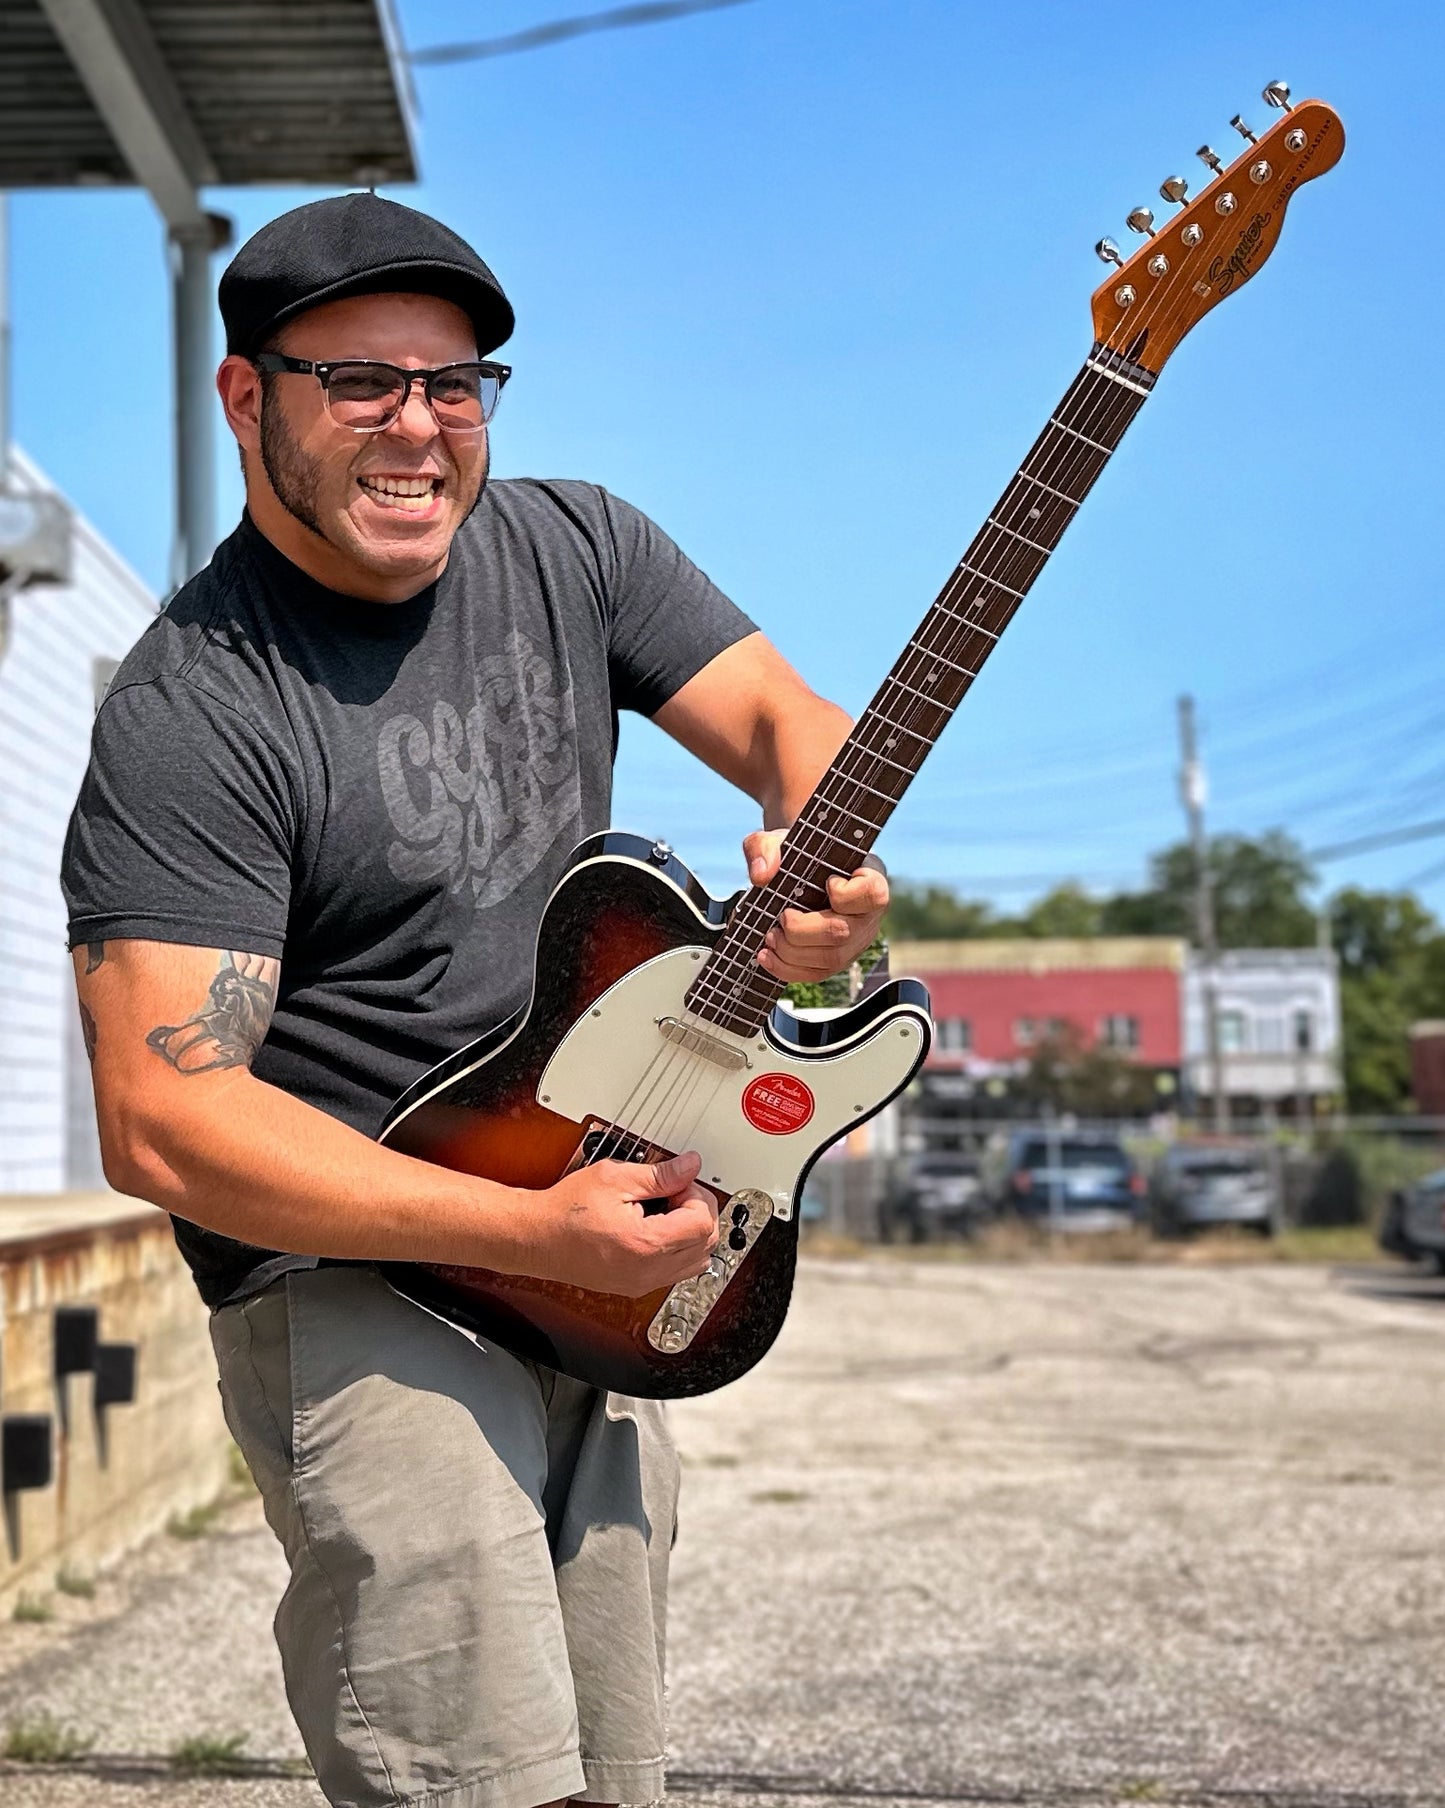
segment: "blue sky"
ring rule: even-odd
[[[1197,144],[1235,155],[1229,115],[1270,123],[1258,89],[1275,76],[1338,107],[1349,139],[1340,167],[1298,194],[1270,264],[1188,339],[889,829],[881,848],[895,872],[1016,905],[1059,877],[1107,888],[1140,881],[1147,852],[1179,837],[1175,697],[1196,695],[1214,831],[1286,828],[1309,848],[1445,815],[1445,639],[1440,632],[1441,200],[1442,11],[1438,5],[1218,4],[1166,11],[1127,0],[996,8],[934,0],[754,0],[714,13],[484,62],[416,70],[423,184],[383,192],[437,213],[479,246],[517,305],[513,379],[494,429],[494,471],[594,478],[649,510],[827,694],[858,710],[1002,488],[1087,348],[1099,234],[1133,245],[1122,218],[1171,172],[1203,180]],[[168,294],[160,226],[142,195],[70,193],[17,195],[12,211],[16,436],[151,582],[164,582],[170,524]],[[668,836],[715,890],[740,880],[735,848],[754,812],[642,722],[624,729],[616,820]],[[401,0],[409,46],[504,33],[594,6],[591,0]],[[1327,866],[1325,885],[1410,883],[1445,917],[1445,837]],[[312,191],[213,191],[243,235]],[[222,522],[240,509],[233,455],[221,447]],[[110,381],[57,379],[71,357]]]

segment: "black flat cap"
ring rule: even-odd
[[[475,324],[478,356],[486,356],[508,339],[515,325],[513,311],[490,269],[464,240],[432,217],[364,191],[308,203],[271,221],[244,243],[220,279],[218,301],[226,331],[228,353],[253,356],[285,322],[312,307],[344,297],[381,292],[411,292],[437,296],[458,305]]]

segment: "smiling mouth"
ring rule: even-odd
[[[357,478],[359,486],[372,501],[382,507],[406,513],[420,513],[426,511],[444,487],[444,480],[438,476],[398,477],[375,475],[368,475]]]

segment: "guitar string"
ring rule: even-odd
[[[1020,483],[1040,482],[1046,489],[1060,491],[1070,512],[1055,536],[1053,545],[1042,549],[1044,555],[1025,589],[1030,587],[1110,459],[1147,397],[1147,392],[1134,399],[1126,387],[1104,372],[1092,368],[1090,355],[1007,486],[996,508],[1002,514],[1020,500],[1011,494]],[[891,671],[880,686],[876,702],[889,684],[898,685],[903,671],[916,678],[924,675],[916,668],[920,660],[960,669],[948,656],[981,631],[991,637],[984,651],[984,660],[1023,602],[1022,595],[1003,605],[1003,618],[996,629],[984,625],[992,608],[984,593],[990,588],[1009,590],[1001,579],[987,578],[969,568],[965,559],[957,568],[905,647],[903,657],[895,662],[899,672]],[[659,1140],[670,1117],[675,1126],[701,1079],[703,1064],[677,1043],[669,1043],[652,1059],[621,1108],[619,1117],[609,1122],[592,1161],[603,1159],[608,1141],[618,1150],[624,1141],[645,1142],[652,1148],[668,1146]],[[1052,448],[1043,454],[1043,470],[1030,474],[1026,469],[1051,426],[1070,427],[1070,413],[1075,421],[1086,417],[1099,435],[1105,459],[1075,499],[1069,479],[1085,474],[1091,461],[1081,451],[1055,465]],[[1166,272],[1166,280],[1155,279],[1155,286],[1142,308],[1125,310],[1113,332],[1096,344],[1105,352],[1127,359],[1127,349],[1172,298],[1177,284],[1182,281],[1191,260],[1185,256],[1176,268]],[[880,709],[880,716],[912,737],[928,742],[930,750],[969,690],[983,662],[981,658],[977,669],[962,668],[968,675],[953,705],[923,697],[902,706],[903,721]],[[832,766],[810,801],[823,798],[824,788],[841,780],[864,784],[857,772],[847,770],[846,761],[859,761],[872,767],[871,777],[878,778],[882,756],[857,741],[843,750],[845,763]],[[821,848],[811,853],[801,842],[795,844],[804,858],[847,876],[846,870],[820,858],[821,852],[840,840],[812,823],[804,823],[804,832],[819,837]],[[621,1116],[633,1121],[636,1110],[646,1113],[659,1083],[666,1084],[670,1077],[672,1081],[647,1130],[624,1130]],[[966,551],[979,547],[979,563],[990,562],[996,555],[986,544],[991,533],[1005,534],[1009,531],[990,515]],[[1089,396],[1088,374],[1120,390],[1112,411],[1102,414],[1093,411],[1099,395]],[[957,619],[958,627],[945,630],[944,649],[917,645],[920,636],[931,636],[939,614]],[[769,886],[756,887],[739,902],[738,915],[751,907],[753,913],[769,911],[761,896]],[[694,1132],[726,1076],[720,1072],[706,1100],[692,1122]],[[914,775],[911,771],[897,795],[879,793],[891,813]],[[930,733],[923,725],[926,718],[919,713],[919,706],[933,714],[942,713],[943,719]],[[958,615],[948,606],[958,602],[970,615]],[[878,834],[884,825],[868,823],[865,817],[864,824]],[[1119,437],[1111,447],[1107,441],[1117,426]],[[853,815],[832,802],[834,814]],[[712,980],[704,990],[719,991],[719,983]],[[767,913],[756,927],[772,926]],[[1027,560],[1018,554],[1005,555],[1015,557],[1026,567]],[[976,584],[978,588],[972,596],[962,594]],[[749,972],[743,984],[751,982],[756,974]],[[781,866],[771,885],[784,875]],[[695,1013],[685,1009],[684,1017],[695,1017]],[[680,1103],[676,1097],[680,1087],[684,1093]]]
[[[985,625],[992,607],[983,593],[990,587],[1001,588],[1001,580],[985,579],[971,569],[960,583],[958,576],[968,565],[967,559],[961,563],[919,628],[926,630],[936,624],[935,609],[950,617],[957,614],[949,605],[959,601],[970,615],[956,617],[959,624],[950,637],[946,628],[944,647],[919,646],[920,634],[916,633],[898,662],[899,674],[890,673],[878,690],[877,703],[889,681],[899,683],[905,669],[911,677],[919,677],[918,660],[957,665],[948,655],[962,651],[980,631],[992,637],[976,669],[962,668],[967,675],[957,700],[952,706],[925,700],[922,708],[942,713],[945,719],[929,732],[915,702],[901,705],[906,720],[897,721],[894,706],[878,711],[884,720],[932,746],[967,692],[993,645],[1023,602],[1022,595],[1003,607],[1003,619],[996,629]],[[1047,559],[1108,461],[1149,392],[1132,399],[1127,389],[1096,368],[1092,373],[1099,382],[1110,383],[1122,393],[1110,397],[1114,408],[1106,415],[1091,412],[1099,392],[1090,397],[1086,383],[1091,364],[1088,359],[1073,383],[1069,387],[1048,424],[1068,426],[1085,417],[1106,442],[1118,428],[1118,436],[1104,460],[1076,498],[1068,480],[1086,474],[1090,460],[1081,451],[1055,467],[1052,452],[1045,452],[1043,469],[1029,475],[1027,470],[1035,448],[1031,447],[1014,479],[1006,487],[996,513],[1002,514],[1020,499],[1012,494],[1021,479],[1025,484],[1042,482],[1045,488],[1065,491],[1062,498],[1072,510],[1054,538],[1054,546],[1043,550]],[[1096,343],[1104,351],[1125,358],[1127,348],[1177,296],[1177,289],[1191,269],[1199,266],[1198,246],[1184,246],[1184,255],[1171,265],[1162,278],[1154,278],[1149,296],[1141,307],[1124,311],[1113,333]],[[859,817],[826,797],[827,787],[846,780],[869,791],[888,783],[888,774],[878,771],[888,761],[863,742],[854,742],[824,777],[810,804],[821,799],[837,815]],[[719,963],[719,974],[709,978],[706,970],[697,994],[708,1004],[727,1006],[729,995],[742,994],[756,977],[749,969],[739,969],[739,954],[729,953]],[[806,821],[797,842],[791,844],[814,866],[823,865],[845,877],[848,870],[820,857],[831,846],[846,846],[841,837]],[[735,920],[751,933],[761,933],[771,926],[772,913],[763,893],[778,883],[776,877],[769,886],[759,887],[742,900]],[[991,516],[968,549],[980,544],[980,564],[995,556],[987,543],[991,531],[1009,532]],[[888,803],[890,815],[914,775],[911,771],[899,791],[878,791],[880,800]],[[813,835],[821,844],[814,850],[804,845],[804,835]],[[962,596],[976,578],[980,587],[972,597]],[[878,833],[883,825],[871,823],[865,816],[862,821]],[[859,768],[867,771],[874,784],[865,783]],[[742,981],[742,986],[727,987],[726,980]],[[1027,558],[1016,553],[1017,563],[1027,566]],[[1042,572],[1042,561],[1035,569],[1035,577]],[[743,913],[750,912],[754,920],[747,922]],[[1172,232],[1172,221],[1165,231]],[[806,889],[800,882],[796,890]]]
[[[1063,426],[1066,430],[1076,421],[1086,420],[1106,445],[1116,427],[1120,438],[1147,397],[1141,394],[1135,403],[1121,384],[1101,371],[1092,372],[1099,382],[1111,383],[1125,393],[1114,399],[1113,410],[1102,414],[1096,406],[1100,396],[1095,384],[1092,396],[1088,380],[1090,364],[1089,360],[1069,387],[1046,427],[1036,440],[1014,477],[1006,487],[996,511],[999,516],[1009,513],[1022,498],[1012,494],[1021,484],[1026,485],[1036,479],[1049,488],[1061,490],[1069,513],[1053,538],[1055,546],[1103,468],[1102,463],[1077,497],[1073,496],[1071,479],[1087,474],[1090,460],[1080,452],[1072,459],[1057,460],[1053,447],[1044,451],[1040,469],[1032,474],[1028,469],[1039,442],[1047,436],[1048,426]],[[996,630],[984,626],[984,621],[991,618],[991,605],[984,594],[988,589],[1003,587],[1001,572],[998,580],[980,578],[976,572],[969,570],[966,579],[959,581],[968,561],[961,561],[956,573],[944,587],[943,591],[906,647],[903,659],[897,661],[898,673],[891,672],[879,688],[880,699],[889,684],[898,685],[905,670],[913,678],[924,677],[917,667],[922,660],[957,668],[957,661],[950,660],[949,654],[962,650],[963,645],[978,636],[979,630],[998,638],[1024,599],[1018,596],[1011,605],[1004,605],[1003,620]],[[690,1097],[697,1089],[702,1071],[701,1062],[681,1059],[689,1051],[672,1044],[672,1060],[664,1062],[658,1073],[659,1060],[656,1055],[621,1110],[629,1121],[636,1122],[634,1112],[640,1111],[651,1120],[644,1130],[623,1131],[621,1123],[614,1119],[609,1128],[615,1146],[619,1135],[634,1140],[644,1137],[651,1146],[671,1146],[663,1141],[668,1119],[676,1123]],[[903,705],[905,720],[897,725],[907,734],[933,744],[971,685],[976,672],[969,672],[953,707],[920,695],[918,703]],[[879,778],[880,757],[863,743],[856,743],[845,751],[845,763],[830,770],[815,797],[823,797],[826,784],[843,779],[860,785],[864,782],[857,772],[849,770],[846,762],[850,760],[870,768],[870,776]],[[1158,283],[1145,307],[1122,317],[1119,330],[1128,327],[1130,343],[1135,340],[1150,316],[1158,313],[1174,283]],[[992,535],[1009,533],[1000,521],[991,515],[970,545],[969,552],[979,545],[979,564],[992,564],[1000,555],[988,543]],[[969,614],[957,617],[958,627],[951,632],[945,628],[945,648],[939,648],[918,644],[922,640],[931,639],[938,620],[937,610],[949,616],[955,614],[947,605],[959,601]],[[806,824],[806,828],[821,839],[823,848],[839,842],[839,838],[812,824]],[[649,1112],[659,1081],[666,1083],[671,1077],[672,1081],[659,1107]],[[930,731],[924,726],[926,718],[919,713],[919,704],[931,715],[943,714],[944,719]],[[1123,354],[1123,346],[1113,344],[1114,334],[1097,343],[1105,350]],[[892,810],[901,796],[897,795],[879,793]],[[962,592],[973,587],[968,579],[976,580],[979,586],[974,595],[964,598]],[[709,1102],[715,1096],[724,1076],[720,1074],[710,1092]],[[697,1127],[706,1108],[706,1102],[695,1118],[693,1128]],[[1053,549],[1040,547],[1046,561]],[[1033,571],[1035,578],[1042,570],[1042,559]],[[1014,555],[1024,567],[1029,562],[1021,555]],[[680,1102],[676,1097],[680,1086],[685,1096]],[[834,804],[835,813],[850,815]],[[877,834],[882,826],[869,824]],[[1105,451],[1105,464],[1113,453]],[[755,901],[745,897],[744,906]],[[1009,575],[1023,575],[1011,569]],[[892,715],[879,710],[891,721]],[[710,989],[716,992],[715,982]]]

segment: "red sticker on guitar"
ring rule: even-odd
[[[761,1076],[750,1083],[742,1095],[742,1108],[747,1121],[756,1129],[770,1135],[790,1134],[804,1127],[812,1117],[815,1106],[814,1095],[804,1083],[789,1074],[774,1073]]]

